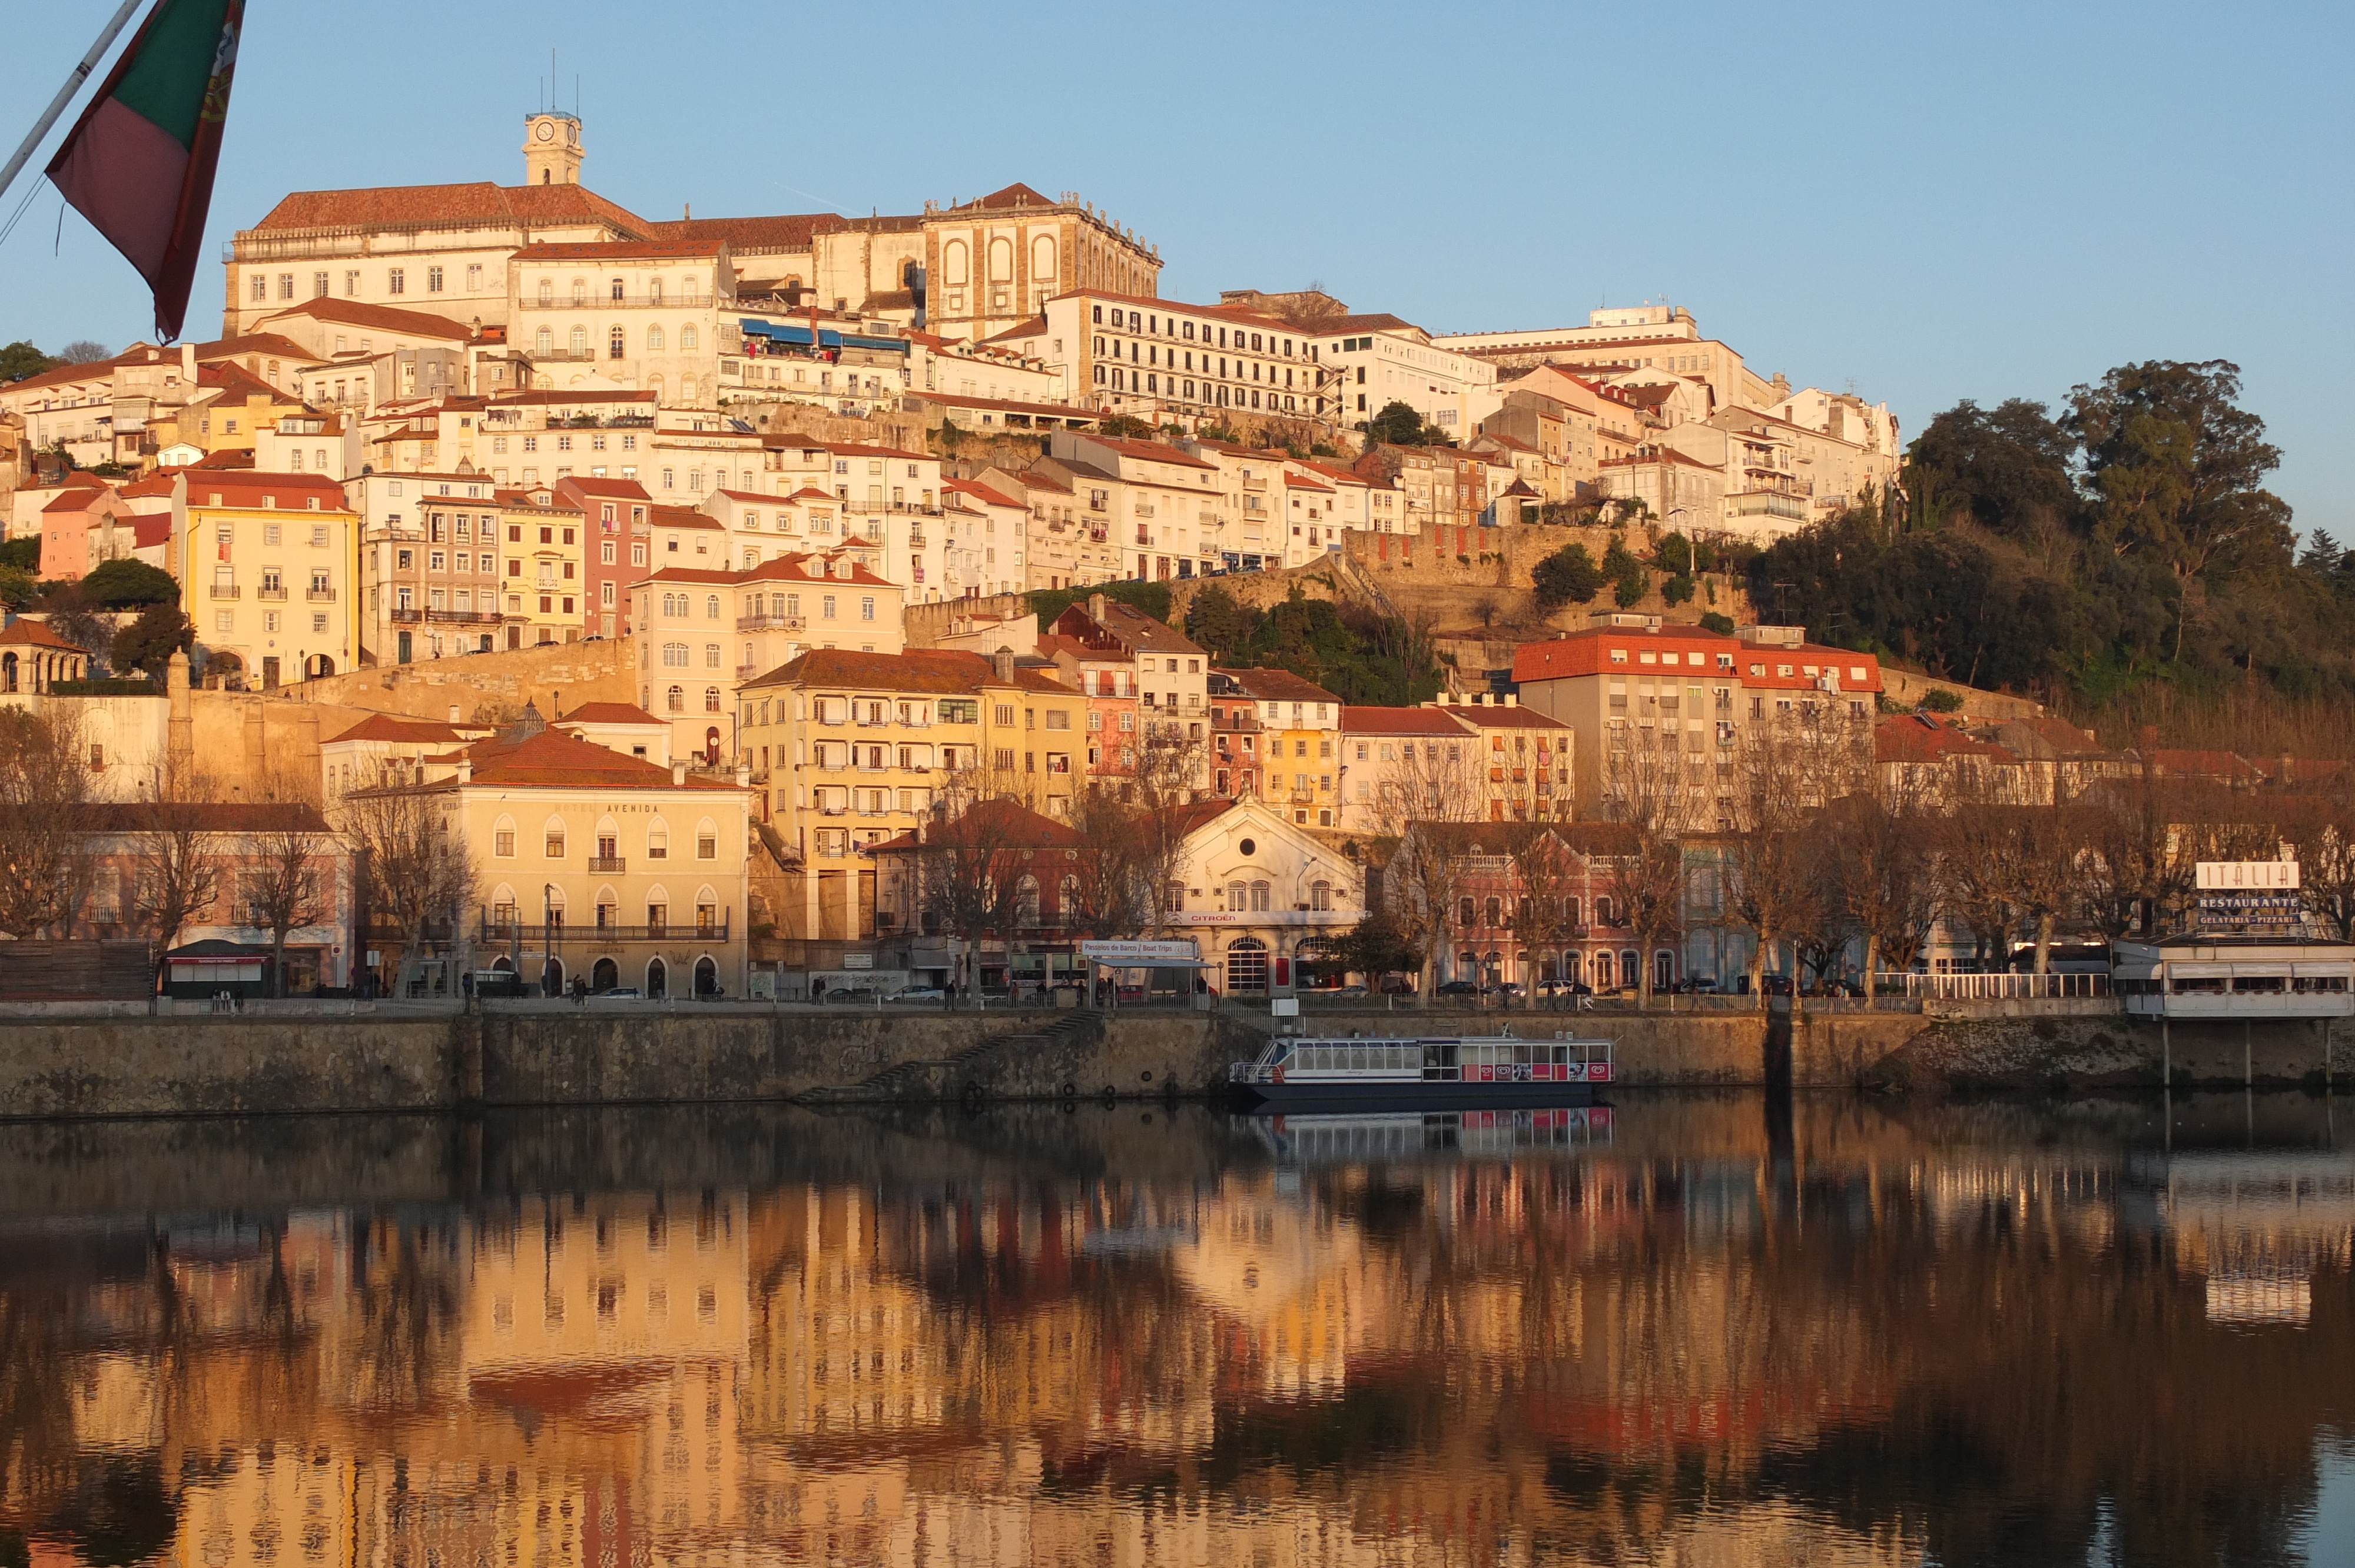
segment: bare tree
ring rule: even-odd
[[[1064,921],[1087,938],[1102,939],[1133,938],[1157,923],[1165,882],[1157,874],[1157,823],[1134,806],[1122,803],[1111,790],[1096,786],[1075,799],[1071,824],[1082,842],[1073,864]]]
[[[1676,941],[1683,936],[1684,833],[1694,826],[1695,797],[1689,783],[1689,767],[1675,733],[1642,729],[1614,733],[1604,781],[1605,812],[1628,832],[1628,850],[1612,859],[1610,878],[1614,900],[1640,945],[1639,1008],[1647,1007],[1653,991],[1653,954],[1661,943]]]
[[[1833,830],[1828,843],[1838,907],[1864,944],[1864,988],[1868,1000],[1876,995],[1878,975],[1890,959],[1908,968],[1926,939],[1937,914],[1935,832],[1919,787],[1901,775],[1883,779],[1874,789],[1851,795],[1830,809]]]
[[[224,885],[218,824],[213,819],[213,789],[208,779],[169,766],[159,770],[150,788],[150,797],[130,813],[134,836],[133,911],[137,925],[155,937],[160,950],[175,947],[186,927],[217,906]]]
[[[1007,801],[985,801],[951,820],[929,822],[921,828],[916,863],[918,902],[928,923],[958,938],[964,944],[964,980],[975,1005],[980,1005],[980,960],[984,942],[995,934],[1010,943],[1019,910],[1022,881],[1031,857],[1017,827],[1023,815]]]
[[[416,970],[432,927],[444,924],[455,933],[464,906],[474,895],[474,879],[466,847],[453,820],[455,794],[445,789],[392,782],[380,773],[375,782],[348,792],[340,804],[337,828],[353,849],[367,882],[368,908],[387,915],[402,932],[402,954],[393,990],[402,994]]]
[[[1537,1004],[1538,987],[1532,953],[1556,951],[1574,938],[1577,927],[1570,914],[1570,901],[1578,884],[1576,857],[1552,824],[1540,821],[1513,823],[1507,831],[1504,848],[1512,870],[1518,902],[1511,923],[1522,953],[1528,980],[1523,1005],[1533,1010]]]
[[[325,885],[326,826],[313,808],[289,804],[279,807],[285,818],[246,836],[247,867],[241,878],[240,897],[251,915],[251,923],[270,931],[272,953],[272,995],[284,995],[284,952],[290,931],[318,923],[328,905]]]
[[[1147,892],[1148,928],[1161,930],[1171,906],[1165,892],[1184,872],[1185,841],[1199,815],[1187,809],[1202,798],[1208,778],[1209,745],[1207,738],[1189,737],[1178,719],[1158,724],[1148,720],[1139,742],[1137,767],[1129,785],[1140,828],[1137,868]]]
[[[1817,863],[1819,843],[1806,830],[1818,805],[1827,799],[1827,778],[1834,772],[1817,738],[1795,723],[1771,722],[1749,728],[1736,748],[1730,803],[1734,822],[1722,855],[1730,908],[1753,939],[1749,971],[1752,991],[1763,1001],[1764,972],[1769,951],[1812,930],[1820,917],[1823,885]]]
[[[88,838],[89,773],[83,765],[79,727],[63,714],[0,708],[0,930],[17,938],[67,935],[91,886],[94,864]]]
[[[2323,791],[2295,798],[2283,812],[2282,832],[2300,865],[2301,891],[2309,911],[2328,923],[2339,940],[2355,940],[2355,767],[2341,769]]]

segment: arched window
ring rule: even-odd
[[[517,834],[515,820],[510,816],[502,815],[496,822],[493,836],[493,856],[499,858],[513,858],[517,853]]]
[[[718,829],[716,821],[707,816],[699,821],[696,832],[696,855],[698,860],[713,860],[717,859]]]
[[[1255,938],[1243,936],[1229,945],[1225,957],[1226,992],[1231,995],[1264,993],[1267,988],[1267,951],[1263,944]]]
[[[588,295],[588,287],[585,279],[577,278],[571,281],[571,302],[576,306],[585,305]]]
[[[543,832],[545,859],[560,860],[565,857],[567,846],[566,824],[562,817],[551,815],[546,821]]]
[[[1457,900],[1457,911],[1456,923],[1459,928],[1469,928],[1473,927],[1476,919],[1476,902],[1472,897],[1462,897]]]
[[[1044,286],[1051,287],[1058,279],[1056,242],[1051,235],[1039,235],[1033,238],[1030,271],[1030,279],[1034,288]]]
[[[538,303],[544,307],[552,305],[554,299],[554,291],[552,280],[543,278],[538,282],[537,296]]]
[[[662,281],[658,279],[650,280],[647,285],[647,301],[649,304],[659,305],[663,302],[664,293]]]
[[[534,350],[537,355],[543,357],[552,355],[554,341],[552,330],[546,326],[540,326],[536,333],[534,342]]]
[[[706,687],[704,707],[706,712],[718,713],[722,711],[720,690],[716,686]]]
[[[1039,924],[1040,909],[1040,888],[1037,878],[1027,874],[1020,879],[1017,888],[1016,902],[1018,923],[1026,927],[1035,927]]]
[[[684,691],[682,687],[675,684],[668,687],[666,693],[666,704],[667,711],[677,713],[685,711]]]
[[[1487,899],[1485,906],[1486,925],[1490,929],[1501,928],[1504,925],[1503,904],[1501,898],[1493,896]]]
[[[1270,907],[1271,884],[1264,881],[1254,881],[1251,885],[1251,905],[1252,912],[1267,912]]]
[[[626,297],[625,289],[625,281],[618,276],[610,280],[609,290],[611,300],[617,302],[624,301]]]
[[[645,972],[645,996],[651,999],[665,999],[667,995],[667,968],[663,959],[657,956],[648,961]]]
[[[618,325],[610,328],[608,343],[609,358],[620,359],[625,356],[625,336],[623,329]]]
[[[1612,899],[1605,895],[1594,898],[1595,924],[1599,926],[1607,927],[1614,924]]]
[[[950,242],[943,249],[943,281],[949,287],[962,287],[968,282],[969,266],[967,247],[962,240]]]
[[[709,595],[707,599],[706,613],[707,619],[716,620],[720,619],[720,600],[718,595]]]
[[[588,334],[585,326],[576,325],[570,329],[568,341],[570,355],[575,358],[586,358],[588,352]]]
[[[657,354],[665,351],[665,333],[660,325],[652,325],[647,328],[645,343],[646,353]]]
[[[1575,896],[1565,898],[1562,903],[1562,912],[1564,926],[1574,929],[1582,924],[1581,916],[1582,911],[1580,899]]]
[[[1074,875],[1066,875],[1060,882],[1058,891],[1057,918],[1059,923],[1069,924],[1079,906],[1081,896],[1079,879]]]
[[[1013,249],[1010,239],[1001,236],[991,239],[988,251],[990,281],[994,283],[1004,283],[1011,281],[1013,262]]]
[[[658,816],[648,825],[645,853],[648,861],[667,860],[669,836],[666,821]]]
[[[680,382],[679,397],[681,404],[691,404],[697,397],[698,379],[692,376],[683,376]],[[681,333],[681,352],[693,352],[694,334],[690,328]]]
[[[692,323],[682,326],[679,334],[679,351],[683,353],[692,353],[697,351],[698,346],[698,333]],[[688,382],[687,395],[692,397],[692,383]]]

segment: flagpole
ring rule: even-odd
[[[0,173],[0,195],[4,195],[130,19],[141,0],[123,0],[115,14],[51,101],[29,134]]]

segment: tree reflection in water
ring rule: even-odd
[[[1594,1123],[1472,1128],[1269,1127],[1200,1112],[857,1118],[766,1109],[513,1116],[387,1124],[356,1139],[331,1124],[0,1130],[0,1561],[420,1567],[464,1563],[602,1568],[741,1558],[890,1563],[1922,1562],[2021,1564],[2290,1563],[2317,1494],[2318,1441],[2355,1416],[2349,1264],[2355,1180],[2319,1101],[2191,1103],[2166,1137],[2146,1105],[1912,1108],[1729,1096],[1636,1098]],[[154,1213],[118,1193],[173,1193]]]

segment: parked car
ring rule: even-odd
[[[1435,988],[1434,995],[1441,997],[1476,997],[1482,994],[1483,988],[1478,982],[1467,980],[1457,980],[1443,982]]]
[[[634,987],[611,987],[589,993],[591,1000],[619,1001],[623,1000],[640,1000],[644,998],[641,989]]]
[[[1526,988],[1518,982],[1504,981],[1493,984],[1487,988],[1489,992],[1508,1001],[1521,999],[1527,995]]]
[[[1352,983],[1332,988],[1320,988],[1307,994],[1337,998],[1361,998],[1369,995],[1368,988],[1362,984]]]
[[[875,988],[863,986],[858,987],[842,986],[830,989],[824,993],[823,1001],[829,1003],[874,1003],[880,994]]]
[[[940,1003],[945,1001],[946,994],[943,988],[924,986],[909,986],[892,992],[884,1000],[897,1003],[914,1003],[919,1002]]]

